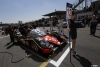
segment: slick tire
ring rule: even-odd
[[[37,52],[39,51],[39,48],[38,47],[34,42],[33,40],[31,43],[31,48]]]

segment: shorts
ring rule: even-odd
[[[70,32],[71,38],[72,39],[76,39],[77,37],[77,32]]]

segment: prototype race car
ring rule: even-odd
[[[50,33],[47,32],[42,30],[43,29],[36,28],[38,29],[32,29],[27,36],[23,37],[20,33],[17,33],[15,37],[17,41],[18,42],[23,44],[29,47],[30,47],[34,50],[38,52],[43,52],[41,53],[49,54],[53,52],[62,45],[67,42],[67,37],[65,35],[59,36],[56,32]]]

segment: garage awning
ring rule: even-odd
[[[44,16],[50,16],[61,15],[66,14],[66,11],[57,11],[53,12],[43,15]]]

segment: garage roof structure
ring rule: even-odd
[[[44,16],[50,16],[61,15],[66,14],[66,11],[57,11],[53,12],[43,15]]]

